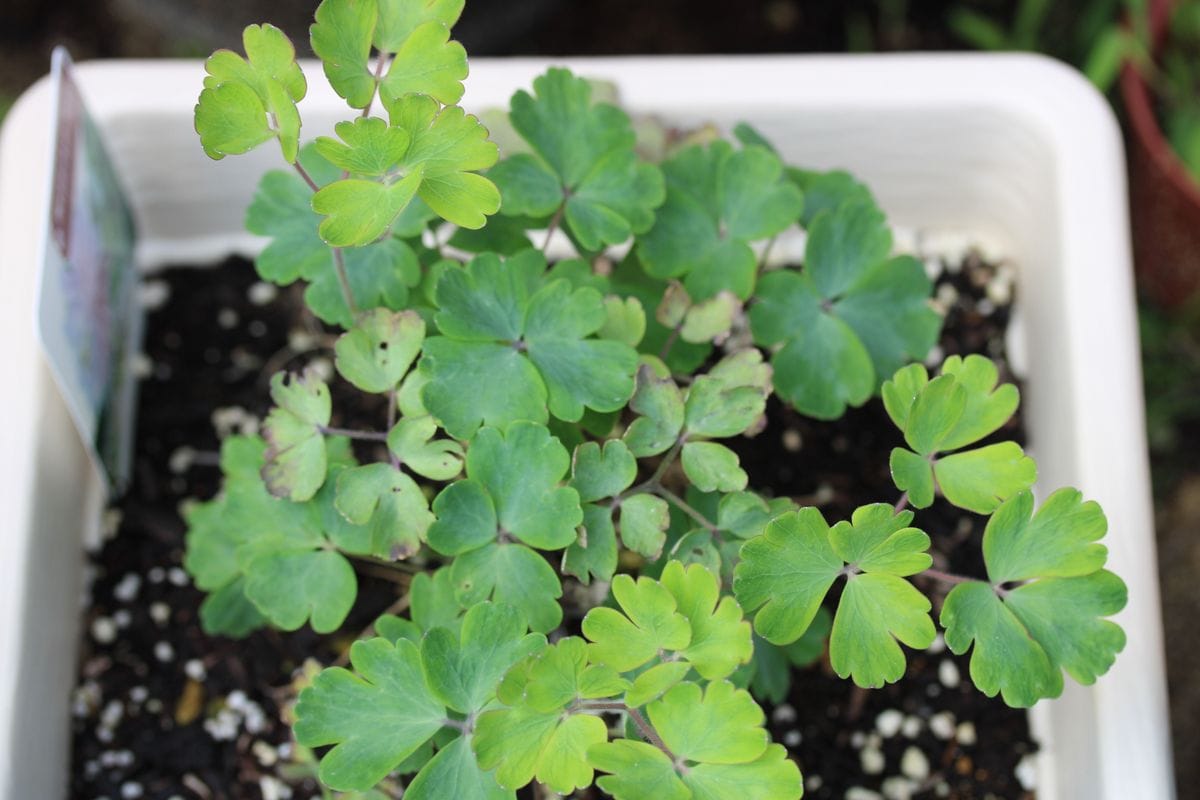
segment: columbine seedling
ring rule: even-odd
[[[1125,605],[1125,585],[1105,567],[1104,513],[1073,489],[1058,490],[1034,509],[1035,463],[1012,441],[986,443],[1014,414],[1019,395],[982,356],[949,357],[934,378],[921,366],[942,325],[928,303],[931,285],[918,261],[893,254],[888,223],[867,189],[845,173],[814,173],[787,166],[756,131],[739,125],[737,139],[677,146],[660,164],[641,159],[631,120],[568,70],[552,69],[514,96],[506,123],[515,144],[503,161],[485,126],[460,107],[467,56],[449,36],[463,0],[323,0],[311,36],[331,85],[359,114],[301,149],[298,103],[308,88],[289,41],[269,24],[245,30],[245,58],[225,50],[211,57],[195,117],[204,151],[218,159],[276,140],[291,170],[265,174],[246,218],[251,231],[271,238],[255,263],[261,278],[282,285],[303,281],[310,311],[344,332],[334,346],[337,376],[361,393],[384,396],[386,428],[341,430],[329,385],[315,373],[274,375],[263,437],[230,437],[222,449],[223,490],[215,500],[189,506],[187,567],[207,596],[200,613],[207,631],[239,637],[260,626],[337,631],[357,598],[353,558],[401,570],[407,616],[383,615],[349,651],[349,666],[320,671],[296,703],[295,736],[302,746],[324,748],[318,775],[331,789],[364,792],[399,775],[406,798],[509,799],[533,780],[562,795],[593,784],[619,800],[799,798],[802,776],[782,746],[770,742],[758,702],[786,696],[790,669],[828,651],[833,670],[863,687],[878,687],[905,674],[906,651],[935,641],[931,602],[910,579],[922,574],[952,585],[939,618],[954,653],[972,652],[969,672],[981,691],[1021,707],[1062,692],[1064,671],[1083,684],[1106,672],[1125,639],[1108,619]],[[760,431],[772,391],[806,415],[830,420],[879,393],[904,442],[889,464],[902,499],[864,506],[831,524],[818,509],[756,494],[727,439]],[[989,518],[983,542],[986,581],[931,570],[930,540],[913,515],[937,497]],[[564,579],[611,586],[612,602],[565,621],[561,600]],[[803,268],[768,269],[764,253],[776,235],[797,224],[808,231]],[[544,252],[560,230],[576,252],[549,265]],[[837,582],[845,583],[831,614],[825,598]],[[613,269],[609,247],[633,242]]]

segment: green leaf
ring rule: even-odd
[[[312,209],[326,217],[319,225],[319,235],[329,246],[340,247],[364,245],[372,242],[387,233],[391,225],[412,199],[422,182],[422,173],[417,169],[394,183],[381,183],[371,180],[352,178],[334,182],[316,192],[312,198]]]
[[[306,81],[295,59],[294,47],[283,31],[269,25],[249,25],[243,31],[243,43],[247,55],[245,59],[228,50],[218,50],[207,60],[204,87],[195,110],[195,125],[205,151],[211,158],[220,159],[225,155],[243,153],[272,137],[278,137],[285,160],[294,162],[297,156],[300,119],[295,105],[306,93]]]
[[[929,568],[933,560],[926,552],[931,541],[924,532],[909,526],[914,516],[911,511],[895,512],[890,505],[881,503],[859,507],[852,513],[851,522],[842,521],[832,526],[829,536],[833,549],[844,561],[866,572],[885,573],[901,577],[912,575]]]
[[[434,439],[438,425],[429,415],[413,417],[406,417],[399,420],[389,433],[387,439],[389,450],[405,467],[422,476],[434,480],[449,480],[458,476],[462,470],[463,456],[462,446],[456,441],[445,439]]]
[[[470,742],[461,735],[442,748],[405,789],[405,800],[444,800],[448,786],[455,800],[514,800],[516,794],[499,786],[492,772],[485,772],[478,764]]]
[[[607,727],[601,718],[584,714],[564,715],[559,712],[540,712],[526,705],[514,708],[487,712],[479,718],[475,744],[481,766],[496,770],[496,778],[501,785],[511,789],[521,788],[535,778],[559,794],[569,794],[576,789],[592,785],[593,771],[586,759],[588,747],[607,741]]]
[[[494,503],[487,490],[480,482],[470,479],[457,481],[444,488],[433,501],[433,510],[436,518],[428,532],[429,545],[436,551],[444,555],[459,555],[481,547],[495,540],[498,533],[498,521]]]
[[[866,271],[886,259],[891,248],[892,238],[882,211],[871,202],[848,203],[815,218],[809,227],[805,258],[805,270],[811,278],[817,292],[824,298],[837,298],[843,295],[865,275]]]
[[[534,95],[519,90],[512,98],[510,118],[514,127],[533,148],[534,154],[518,154],[511,165],[501,167],[496,176],[510,205],[506,212],[544,216],[561,207],[564,227],[585,252],[600,251],[605,245],[622,243],[632,234],[645,232],[654,221],[653,209],[662,203],[665,194],[661,172],[652,165],[639,162],[634,152],[635,137],[627,115],[611,105],[591,102],[591,85],[562,68],[553,68],[534,80]]]
[[[325,74],[334,90],[354,108],[363,108],[369,104],[375,92],[375,81],[368,64],[376,21],[376,3],[350,0],[322,0],[315,13],[315,23],[311,28],[310,39],[313,52],[322,60]]]
[[[530,361],[509,344],[461,341],[443,336],[427,338],[419,368],[428,381],[422,392],[423,403],[454,438],[467,439],[482,425],[504,426],[518,419],[544,423],[548,420],[545,386],[537,370]]]
[[[637,472],[637,461],[622,440],[606,440],[602,450],[599,442],[585,442],[576,448],[573,456],[571,485],[578,491],[581,501],[588,502],[616,496],[633,483]]]
[[[264,174],[246,214],[246,227],[251,233],[272,237],[272,241],[260,252],[255,261],[256,271],[265,280],[285,285],[301,277],[310,279],[321,271],[332,270],[332,258],[328,248],[317,234],[319,219],[310,206],[312,191],[297,174],[273,170]],[[299,159],[304,163],[308,152],[307,147]]]
[[[451,29],[458,20],[464,7],[464,0],[380,0],[378,12],[378,20],[375,30],[375,46],[382,52],[395,53],[415,29],[428,22],[438,22]]]
[[[239,577],[231,582],[222,586],[209,594],[201,604],[199,611],[202,628],[208,635],[223,635],[235,638],[241,638],[267,623],[267,619],[245,595],[244,588],[245,578]]]
[[[728,337],[733,326],[735,318],[742,310],[741,301],[730,292],[723,290],[712,297],[695,304],[687,309],[680,326],[680,338],[684,341],[694,343],[714,342],[720,343]]]
[[[642,493],[623,500],[621,504],[620,529],[621,540],[625,547],[638,553],[650,560],[658,559],[666,539],[666,531],[670,523],[669,507],[666,501],[652,494]]]
[[[625,697],[625,704],[632,708],[640,707],[653,700],[657,699],[667,691],[685,678],[691,669],[690,663],[683,661],[658,663],[638,674]]]
[[[353,569],[345,558],[336,552],[312,549],[311,545],[277,539],[258,542],[243,568],[247,576],[246,595],[275,626],[288,631],[299,629],[310,617],[313,630],[319,633],[328,633],[339,628],[353,605],[357,592],[357,582]]]
[[[539,555],[523,545],[507,543],[492,543],[456,557],[451,568],[451,575],[455,585],[455,595],[461,605],[470,606],[488,599],[513,606],[520,610],[532,630],[543,633],[554,629],[562,620],[562,610],[556,599],[563,593],[556,571]]]
[[[579,540],[568,547],[564,554],[562,568],[564,572],[575,576],[585,585],[589,585],[593,576],[602,581],[610,580],[617,567],[618,557],[617,541],[610,508],[586,503],[582,508],[584,517],[583,526]]]
[[[588,338],[604,325],[606,317],[602,295],[590,288],[572,289],[566,280],[544,281],[545,259],[535,251],[527,251],[502,262],[492,254],[477,257],[463,270],[448,269],[439,281],[437,325],[446,338],[436,337],[427,342],[422,368],[431,380],[425,391],[426,404],[452,434],[464,439],[481,423],[504,425],[519,418],[546,422],[546,403],[556,417],[570,421],[581,420],[585,407],[604,412],[621,409],[634,390],[633,374],[637,361],[636,351],[623,343]],[[488,391],[480,392],[474,385],[482,373],[492,378]]]
[[[824,420],[839,417],[848,405],[860,405],[869,398],[875,386],[875,376],[869,353],[852,329],[838,317],[821,310],[821,299],[807,274],[779,271],[767,274],[759,283],[758,302],[751,309],[750,318],[755,340],[765,346],[783,344],[772,358],[776,386],[780,395],[802,412]]]
[[[662,650],[682,650],[690,643],[691,631],[687,618],[678,613],[675,598],[663,585],[647,577],[636,580],[624,574],[614,577],[611,592],[624,613],[608,607],[597,607],[588,612],[582,624],[583,633],[591,642],[588,647],[589,659],[594,663],[605,664],[622,673],[645,664]]]
[[[897,488],[908,493],[910,503],[917,508],[927,508],[932,504],[935,496],[935,488],[933,466],[929,460],[903,448],[893,448],[890,458],[890,471]]]
[[[751,763],[731,765],[700,764],[681,777],[692,793],[694,800],[721,800],[725,798],[737,797],[746,800],[799,800],[802,794],[802,785],[800,772],[795,762],[788,757],[787,750],[781,745],[773,744],[757,759]]]
[[[1002,504],[989,520],[984,535],[983,550],[990,580],[996,584],[1038,578],[1059,578],[1085,576],[1103,567],[1107,557],[1107,548],[1098,542],[1107,531],[1107,521],[1099,505],[1093,501],[1083,502],[1081,492],[1065,487],[1050,495],[1034,515],[1034,498],[1028,490],[1020,492]]]
[[[610,698],[628,690],[629,684],[610,667],[588,663],[587,643],[579,637],[567,637],[547,648],[535,657],[529,668],[528,679],[521,699],[537,710],[546,712],[562,710],[578,699]]]
[[[637,457],[651,456],[665,452],[676,442],[683,427],[685,416],[685,405],[678,388],[670,377],[658,377],[650,366],[643,365],[637,370],[635,391],[629,402],[629,408],[639,415],[630,425],[623,438],[630,451]]]
[[[696,378],[689,390],[685,406],[685,422],[689,434],[710,437],[731,437],[745,432],[757,424],[765,412],[766,392],[756,387],[734,385],[728,380],[710,375],[701,375]]]
[[[418,196],[439,216],[462,227],[473,229],[484,227],[487,215],[494,214],[500,207],[500,194],[491,181],[475,173],[493,166],[498,158],[498,147],[489,140],[487,130],[474,115],[468,115],[458,106],[439,107],[438,102],[428,95],[416,94],[390,100],[384,97],[391,124],[406,130],[412,143],[402,165],[412,174],[422,174]]]
[[[425,323],[415,311],[393,312],[381,308],[376,308],[364,313],[354,328],[340,336],[335,345],[337,371],[355,386],[366,392],[382,394],[394,390],[400,382],[419,353],[425,332]]]
[[[875,202],[869,188],[844,171],[816,172],[789,167],[786,171],[789,179],[804,192],[804,208],[801,217],[801,225],[807,228],[811,226],[814,220],[821,212],[831,211],[844,204],[871,203]]]
[[[597,781],[597,786],[616,800],[691,800],[692,794],[676,773],[671,760],[655,746],[642,742],[623,739],[597,744],[588,750],[589,763],[597,770],[611,774],[600,777]]]
[[[931,645],[937,633],[929,616],[930,601],[910,583],[892,574],[875,572],[850,576],[842,595],[833,625],[830,643],[830,658],[833,669],[841,677],[851,677],[857,685],[867,688],[878,688],[903,676],[906,661],[897,640],[911,647],[923,649]]]
[[[461,625],[462,609],[455,598],[455,588],[450,568],[444,567],[430,573],[417,573],[413,578],[410,589],[411,601],[411,618],[424,632],[436,627],[443,627],[457,635]]]
[[[688,441],[682,448],[681,461],[684,472],[695,487],[702,492],[719,491],[725,492],[741,490],[745,488],[748,478],[746,474],[740,467],[737,455],[725,446],[716,443]]]
[[[727,677],[737,666],[750,660],[753,653],[750,624],[744,621],[741,608],[733,597],[720,597],[720,582],[714,574],[700,565],[694,564],[686,568],[677,561],[671,561],[665,568],[660,580],[675,599],[678,610],[688,621],[691,628],[691,642],[682,653],[702,677],[710,680]]]
[[[639,299],[635,297],[622,298],[615,296],[607,296],[604,300],[606,319],[597,335],[603,339],[610,339],[634,347],[640,343],[645,333],[646,325],[645,311]]]
[[[226,83],[213,88],[203,89],[195,110],[195,126],[200,134],[201,144],[209,158],[218,159],[228,155],[245,153],[275,136],[270,128],[262,102],[253,89],[241,83]]]
[[[389,126],[384,120],[373,117],[359,117],[352,121],[338,122],[334,129],[341,141],[328,137],[318,137],[315,142],[315,149],[332,164],[354,175],[380,177],[391,171],[404,157],[410,143],[406,130]]]
[[[941,373],[955,376],[956,380],[968,393],[965,409],[957,424],[941,445],[943,450],[952,451],[976,442],[997,430],[1009,420],[1019,404],[1019,391],[1015,385],[1006,383],[997,388],[998,372],[996,365],[989,359],[971,353],[965,360],[958,356],[950,356],[942,364]]]
[[[843,569],[843,561],[834,551],[829,540],[829,527],[818,509],[803,508],[796,512],[789,512],[771,522],[762,535],[746,542],[741,551],[741,561],[735,569],[734,592],[741,606],[749,613],[757,610],[753,625],[757,633],[774,644],[787,644],[799,638],[811,624],[825,595]]]
[[[686,148],[663,164],[668,190],[665,204],[658,212],[654,227],[638,241],[638,255],[650,275],[660,278],[680,277],[693,299],[706,300],[724,289],[744,300],[753,292],[757,260],[748,243],[775,235],[797,220],[804,202],[800,191],[783,177],[780,159],[767,149],[753,145],[737,152],[725,141],[715,141],[705,149],[698,146]]]
[[[526,634],[526,623],[519,611],[509,606],[481,602],[466,611],[459,636],[444,628],[434,628],[427,633],[421,643],[421,662],[428,688],[439,702],[460,713],[471,714],[478,712],[494,699],[497,685],[511,666],[523,658],[545,647],[545,637],[536,633]]]
[[[607,318],[602,297],[594,290],[586,288],[573,290],[565,281],[552,281],[533,295],[528,306],[524,334],[528,355],[539,371],[547,388],[550,412],[561,419],[573,422],[581,418],[585,407],[604,412],[617,410],[623,407],[634,391],[633,374],[637,367],[637,353],[628,345],[614,341],[584,338],[601,330]]]
[[[387,73],[378,87],[385,104],[411,94],[426,95],[449,107],[461,100],[464,91],[463,82],[468,73],[466,52],[460,43],[449,40],[450,32],[448,27],[440,21],[430,21],[414,28],[397,49]]]
[[[301,694],[295,710],[297,720],[293,729],[298,741],[306,747],[336,745],[320,760],[320,781],[333,789],[368,791],[443,726],[445,711],[426,686],[416,645],[406,639],[393,644],[379,638],[356,642],[351,649],[351,662],[357,675],[338,667],[323,670]]]
[[[1011,441],[996,444],[940,458],[932,466],[939,487],[948,501],[959,507],[982,514],[987,514],[995,510],[1003,500],[1030,488],[1037,479],[1037,464],[1024,453],[1021,447]]]
[[[355,525],[367,526],[370,537],[368,547],[356,547],[347,542],[335,540],[344,549],[376,556],[390,560],[400,560],[416,554],[434,520],[427,501],[419,486],[409,477],[388,463],[376,463],[344,470],[338,475],[335,505],[340,513]]]
[[[648,706],[647,715],[668,748],[678,757],[687,761],[714,764],[739,764],[755,761],[767,748],[770,738],[763,727],[764,713],[745,690],[737,689],[729,681],[712,681],[704,691],[695,683],[682,683],[669,690],[664,697]]]
[[[327,462],[323,428],[329,425],[331,414],[331,402],[328,386],[311,371],[301,375],[278,373],[271,379],[271,396],[275,404],[264,423],[264,435],[268,443],[263,478],[272,494],[298,502],[310,499],[324,482]]]
[[[795,510],[794,504],[786,498],[776,498],[770,502],[751,492],[734,492],[723,496],[718,504],[717,525],[719,529],[730,534],[739,539],[750,539],[762,533],[769,522],[776,517],[786,512]]]

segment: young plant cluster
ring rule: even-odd
[[[395,570],[407,593],[349,652],[349,666],[321,670],[295,706],[297,742],[322,751],[319,778],[335,791],[367,792],[381,782],[402,782],[404,798],[508,799],[533,780],[562,795],[594,784],[617,800],[799,798],[799,767],[768,735],[759,701],[784,697],[790,669],[828,651],[834,671],[866,688],[902,677],[907,648],[928,648],[936,636],[930,601],[910,580],[921,573],[953,584],[939,619],[954,653],[972,652],[970,674],[981,691],[1021,707],[1062,692],[1063,671],[1086,684],[1107,670],[1125,637],[1107,617],[1123,608],[1126,588],[1105,566],[1103,512],[1069,488],[1034,506],[1035,463],[1013,442],[981,444],[1013,415],[1019,395],[984,357],[948,358],[934,377],[921,364],[941,329],[921,263],[892,253],[888,223],[867,189],[843,172],[817,173],[786,166],[756,131],[739,126],[738,141],[682,141],[656,162],[641,157],[632,121],[567,69],[547,70],[492,127],[512,141],[503,160],[486,127],[460,107],[467,56],[449,36],[463,0],[323,0],[311,36],[332,87],[359,113],[301,149],[298,103],[307,90],[290,41],[271,25],[247,27],[244,57],[225,50],[211,56],[195,122],[206,153],[222,159],[276,139],[289,169],[265,174],[246,220],[251,231],[271,238],[255,264],[264,281],[306,284],[305,301],[319,319],[345,330],[335,344],[336,380],[382,399],[378,430],[338,428],[329,383],[313,371],[275,375],[262,437],[229,437],[222,448],[223,491],[214,500],[189,506],[187,567],[207,596],[200,613],[208,631],[239,637],[261,626],[338,631],[357,599],[356,561]],[[760,432],[771,393],[813,418],[832,419],[880,394],[904,441],[890,459],[901,501],[870,504],[831,525],[819,509],[754,491],[727,440]],[[932,571],[929,536],[912,523],[937,497],[989,518],[983,544],[986,580]],[[797,224],[808,232],[803,268],[769,269],[765,255],[775,237]],[[611,590],[611,601],[564,615],[564,581]],[[548,262],[546,246],[566,241],[574,253]],[[838,581],[844,584],[836,605],[825,598]]]

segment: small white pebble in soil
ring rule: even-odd
[[[936,634],[933,642],[927,650],[928,653],[936,655],[945,651],[946,647],[944,639],[941,633]]]
[[[1001,307],[1010,304],[1012,297],[1012,287],[1011,280],[998,273],[989,283],[987,289],[987,298],[996,305]]]
[[[168,466],[170,471],[177,475],[186,472],[194,463],[196,452],[193,447],[185,446],[181,446],[173,451],[169,457]]]
[[[113,613],[112,618],[117,627],[121,629],[128,628],[132,621],[131,613],[126,609],[120,609]]]
[[[1018,781],[1025,790],[1032,792],[1037,788],[1037,774],[1035,758],[1033,754],[1026,754],[1018,763],[1014,771],[1014,774]]]
[[[817,487],[812,497],[812,504],[819,507],[830,503],[836,496],[836,492],[830,484],[826,483],[820,483]]]
[[[789,704],[785,703],[776,707],[772,713],[772,718],[777,724],[785,725],[793,721],[797,718],[797,714],[795,708]]]
[[[939,682],[944,686],[950,689],[958,688],[961,682],[961,677],[960,672],[956,663],[949,659],[945,659],[940,662],[938,669]]]
[[[267,724],[266,715],[258,704],[251,702],[246,707],[244,719],[244,725],[247,731],[252,734],[258,734],[264,731]]]
[[[239,717],[236,712],[228,708],[224,708],[219,711],[216,716],[205,720],[204,728],[215,741],[231,741],[237,737],[239,722]]]
[[[150,698],[145,704],[145,710],[151,714],[157,714],[161,712],[163,707],[162,701],[157,698]]]
[[[79,718],[91,716],[99,706],[102,699],[102,693],[98,684],[93,681],[87,681],[74,689],[72,696],[72,715]]]
[[[809,792],[814,792],[820,789],[823,785],[823,780],[820,775],[814,774],[809,774],[804,777],[804,789]]]
[[[260,320],[252,320],[247,327],[249,334],[253,337],[260,338],[266,334],[268,330],[267,324]]]
[[[939,345],[934,345],[928,353],[924,361],[926,366],[932,368],[939,367],[944,359],[944,349]]]
[[[790,452],[797,452],[801,450],[803,445],[802,437],[798,430],[789,428],[784,431],[782,435],[781,440],[784,449]]]
[[[124,706],[119,700],[110,700],[104,707],[100,715],[99,725],[101,729],[106,729],[110,731],[120,723],[124,715]]]
[[[852,733],[850,740],[851,747],[855,749],[860,749],[865,745],[866,737],[864,733],[860,731],[856,731]]]
[[[931,731],[936,738],[943,740],[949,740],[954,736],[955,730],[955,718],[953,713],[948,711],[942,711],[931,716],[928,723]]]
[[[207,673],[203,662],[198,659],[189,659],[184,666],[184,672],[190,678],[198,682],[204,682],[207,676]]]
[[[150,605],[149,610],[149,614],[152,620],[157,624],[161,626],[165,625],[169,622],[171,614],[170,608],[165,602],[157,601]]]
[[[137,705],[145,703],[149,696],[149,690],[144,686],[133,686],[129,691],[129,695],[130,701]]]
[[[151,584],[160,584],[166,578],[166,572],[162,567],[156,566],[150,569],[147,573],[147,578]]]
[[[943,311],[951,309],[957,302],[959,297],[958,291],[953,284],[945,283],[938,287],[935,298],[935,302]]]
[[[901,756],[900,769],[904,776],[916,781],[923,781],[928,777],[930,768],[928,759],[920,749],[914,746],[909,746]]]
[[[855,786],[849,788],[844,795],[844,800],[883,800],[883,796],[872,790],[862,787]]]
[[[265,767],[270,767],[277,763],[279,757],[278,752],[271,744],[262,740],[256,740],[250,749],[260,764]]]
[[[145,353],[137,353],[130,359],[130,369],[135,379],[142,380],[149,377],[153,372],[153,362]]]
[[[273,776],[262,776],[259,780],[259,785],[263,800],[287,800],[292,797],[292,792],[291,788]]]
[[[797,729],[792,729],[785,732],[782,738],[783,744],[788,747],[794,748],[800,745],[803,739],[801,732]]]
[[[121,785],[121,797],[125,800],[135,800],[142,797],[144,793],[142,785],[136,782],[130,781]]]
[[[911,739],[916,738],[919,734],[922,728],[922,721],[916,716],[909,715],[905,719],[901,727],[901,732],[904,737]]]
[[[881,785],[881,791],[886,800],[909,800],[916,790],[917,786],[915,782],[908,778],[900,776],[892,776],[884,780]]]
[[[877,775],[883,773],[886,763],[885,755],[878,748],[872,747],[864,747],[860,752],[860,763],[863,773],[869,775]]]
[[[989,299],[985,298],[978,301],[976,305],[976,311],[980,314],[986,317],[990,316],[996,311],[995,306]]]
[[[157,660],[163,663],[171,662],[174,658],[174,649],[170,643],[165,641],[159,641],[154,648],[154,655]]]
[[[927,277],[931,282],[935,282],[945,269],[942,260],[937,257],[928,257],[923,259],[924,266]]]
[[[288,331],[288,347],[296,353],[308,352],[314,348],[317,340],[315,336],[303,328],[295,328]]]
[[[116,638],[118,629],[115,623],[111,618],[104,616],[99,616],[93,620],[90,629],[92,637],[98,644],[111,644]]]
[[[894,709],[889,709],[882,712],[876,717],[875,726],[880,735],[886,738],[892,738],[898,733],[903,722],[903,713]]]
[[[87,760],[84,765],[84,777],[90,780],[96,778],[103,769],[100,763],[95,760]]]
[[[141,576],[135,573],[126,573],[113,589],[113,597],[117,600],[124,603],[130,603],[135,599],[141,586]]]
[[[332,380],[334,372],[333,364],[328,358],[322,357],[318,357],[309,362],[307,366],[313,373],[317,377],[326,382]]]
[[[248,701],[246,694],[241,690],[233,690],[226,698],[226,704],[228,707],[238,711],[244,710]]]
[[[969,721],[963,721],[957,727],[955,733],[955,739],[959,745],[966,746],[974,746],[977,741],[977,735],[975,725]]]
[[[130,750],[124,749],[106,751],[101,754],[100,759],[101,765],[107,768],[125,768],[131,766],[134,762],[134,755]]]
[[[272,284],[260,281],[255,283],[250,286],[247,292],[247,297],[252,304],[259,306],[265,305],[275,299],[278,293],[277,287]]]
[[[949,797],[951,794],[951,786],[946,782],[941,780],[934,788],[934,792],[936,796],[942,798]]]
[[[110,540],[116,536],[123,519],[123,514],[120,509],[110,508],[105,511],[102,520],[102,534],[105,540]]]
[[[170,583],[178,587],[188,586],[189,578],[185,570],[179,567],[172,567],[168,572],[168,579]]]
[[[217,323],[222,329],[229,330],[235,328],[239,321],[239,316],[235,310],[228,308],[223,308],[219,310],[217,317]]]
[[[159,308],[166,303],[170,296],[170,286],[164,281],[154,280],[144,282],[139,288],[139,301],[142,307],[148,310],[153,310]]]

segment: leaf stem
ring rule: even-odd
[[[630,496],[650,491],[654,491],[661,486],[661,479],[678,456],[687,439],[686,434],[680,436],[660,461],[654,473],[646,480],[621,494],[618,499],[623,499]]]
[[[769,239],[760,257],[756,272],[761,274],[767,265],[767,261],[771,251],[775,245],[778,239],[778,234],[777,234]]]
[[[388,437],[387,432],[367,431],[329,426],[318,426],[320,433],[331,436],[344,436],[353,439],[368,441],[386,442]]]
[[[559,226],[565,209],[565,200],[556,210],[550,221],[546,231],[546,236],[543,245],[541,249],[543,254],[546,252],[555,232]]]
[[[670,352],[680,335],[682,322],[673,328],[660,350],[658,355],[659,359],[665,361]]]
[[[716,534],[719,530],[717,525],[712,522],[703,514],[677,495],[661,485],[651,491],[676,506],[681,511],[710,532]]]
[[[575,707],[580,710],[622,713],[626,713],[634,723],[645,740],[663,752],[674,762],[677,758],[638,709],[629,707],[625,703],[617,701],[579,701]]]
[[[945,572],[932,568],[928,568],[920,574],[945,583],[957,584],[975,581],[977,579]]]
[[[906,508],[909,504],[909,495],[907,491],[904,491],[900,497],[894,505],[894,513],[898,513]]]
[[[358,312],[349,280],[342,248],[332,248],[333,256],[333,261],[343,298],[352,317],[357,315]]]
[[[387,430],[389,435],[396,422],[397,412],[397,390],[394,386],[388,394],[387,423]],[[394,468],[399,469],[401,468],[400,460],[389,446],[388,451],[389,458]],[[386,435],[384,440],[387,441]]]
[[[315,193],[321,189],[308,172],[303,166],[298,159],[292,163],[294,168],[302,178]]]
[[[369,116],[381,82],[385,63],[390,63],[391,58],[390,54],[386,55],[381,52],[378,56],[376,65],[373,76],[374,80],[374,88],[371,97],[363,109],[361,115],[364,119]]]

